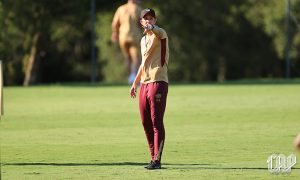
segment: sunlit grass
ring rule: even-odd
[[[143,129],[139,119],[137,99],[129,99],[129,86],[46,86],[26,88],[16,87],[5,88],[5,115],[1,120],[1,147],[2,175],[3,179],[156,179],[275,179],[297,179],[300,174],[297,164],[290,174],[272,175],[267,170],[267,157],[273,153],[282,153],[288,155],[295,152],[292,143],[295,136],[300,130],[299,122],[300,112],[300,85],[295,84],[275,85],[170,85],[167,107],[165,116],[166,142],[162,161],[164,169],[148,172],[143,167],[150,159]]]

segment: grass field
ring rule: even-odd
[[[5,115],[1,120],[1,157],[2,165],[1,174],[3,179],[140,179],[299,179],[300,175],[299,163],[293,168],[291,173],[275,175],[268,172],[266,163],[268,156],[274,153],[282,153],[288,155],[295,153],[300,160],[299,153],[295,152],[292,142],[300,129],[300,84],[236,85],[170,85],[167,108],[165,116],[166,142],[163,157],[163,169],[154,171],[147,171],[142,166],[149,162],[150,158],[144,133],[139,118],[137,98],[133,100],[129,98],[129,86],[41,86],[25,88],[19,87],[8,87],[4,88]]]

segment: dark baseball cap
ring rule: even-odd
[[[155,18],[156,18],[155,11],[154,10],[150,8],[147,8],[143,10],[142,9],[140,17],[141,19],[146,15],[148,14]]]

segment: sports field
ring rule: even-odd
[[[167,107],[165,117],[166,141],[162,161],[163,169],[152,171],[146,170],[142,167],[149,162],[150,158],[144,133],[139,119],[138,106],[138,100],[129,98],[129,86],[79,86],[65,85],[41,86],[25,88],[19,87],[5,87],[4,92],[5,115],[1,120],[1,158],[2,164],[1,173],[3,180],[18,179],[137,179],[268,179],[300,179],[300,157],[293,147],[293,139],[300,130],[300,84],[281,84],[223,85],[214,84],[210,85],[170,85]],[[268,172],[266,159],[273,153],[281,153],[287,155],[297,153],[298,163],[290,173],[275,175]]]

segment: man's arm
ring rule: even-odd
[[[160,39],[164,39],[167,38],[167,34],[165,30],[155,25],[149,25],[145,27],[144,26],[145,31],[144,34],[146,31],[150,31],[153,32],[156,36],[157,37]]]
[[[119,16],[120,12],[119,14],[119,9],[118,9],[115,14],[112,22],[112,34],[111,38],[112,42],[117,42],[119,38],[119,31],[120,23]]]
[[[131,98],[135,98],[136,96],[136,91],[138,83],[141,81],[142,66],[142,64],[141,64],[138,70],[138,72],[132,85],[130,90],[130,94]]]

